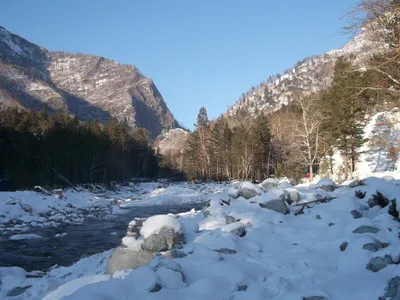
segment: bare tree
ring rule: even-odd
[[[355,36],[361,32],[365,33],[366,38],[381,45],[383,50],[379,53],[373,52],[375,57],[372,57],[366,62],[364,71],[369,71],[375,74],[379,79],[364,85],[350,88],[358,88],[360,94],[367,90],[374,91],[381,91],[389,94],[398,96],[400,93],[400,74],[398,71],[400,68],[400,0],[361,0],[356,6],[347,13],[344,17],[347,21],[347,25],[343,28],[343,32]]]
[[[288,124],[291,126],[291,130],[290,134],[291,138],[291,152],[293,153],[292,157],[300,159],[299,163],[300,163],[308,167],[311,181],[313,178],[313,168],[317,160],[320,151],[321,139],[321,125],[323,116],[318,108],[319,99],[318,94],[313,94],[309,95],[297,95],[297,100],[300,110],[299,118],[297,113],[293,113],[293,117],[288,120]]]
[[[344,33],[349,33],[354,36],[358,34],[363,30],[366,30],[370,39],[384,42],[389,45],[389,47],[398,49],[400,46],[400,34],[399,30],[400,22],[400,0],[361,0],[358,4],[346,13],[344,17],[347,21],[347,25],[343,27]]]

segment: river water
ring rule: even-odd
[[[23,268],[27,271],[31,271],[36,270],[45,271],[54,265],[67,266],[71,265],[82,258],[114,248],[121,244],[121,239],[125,236],[129,222],[135,217],[146,218],[156,214],[178,213],[189,211],[193,208],[198,210],[204,207],[205,203],[195,203],[170,206],[157,205],[153,206],[132,208],[127,214],[120,215],[113,219],[108,219],[104,220],[100,219],[86,221],[81,225],[74,225],[68,224],[52,228],[39,229],[32,233],[36,233],[44,238],[18,241],[4,240],[0,242],[0,266],[18,266]],[[56,238],[55,235],[64,232],[68,234],[63,237]]]

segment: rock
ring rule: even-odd
[[[371,259],[366,267],[366,269],[370,270],[374,272],[377,272],[384,268],[388,265],[390,264],[394,264],[394,262],[391,257],[392,256],[386,255],[382,258],[383,257],[375,257]]]
[[[142,245],[143,249],[148,250],[154,252],[158,252],[170,250],[179,242],[183,242],[183,236],[180,232],[175,232],[173,228],[168,227],[164,227],[157,233],[152,233],[149,237],[145,238]]]
[[[28,204],[23,203],[19,203],[22,209],[26,212],[31,214],[33,210],[32,207]]]
[[[280,188],[286,189],[290,188],[294,188],[292,187],[294,186],[287,181],[283,181],[277,186]]]
[[[369,226],[363,226],[365,225],[361,226],[354,230],[353,233],[359,234],[368,233],[376,233],[380,230],[375,227]]]
[[[246,291],[248,287],[246,284],[242,284],[244,285],[240,285],[237,287],[237,291]]]
[[[377,205],[381,206],[382,208],[385,207],[390,204],[390,200],[386,198],[383,194],[378,191],[375,192],[377,193],[371,196],[373,197],[368,200],[368,204],[370,207],[371,208]]]
[[[73,208],[74,207],[71,203],[67,203],[66,206],[68,208]]]
[[[161,286],[172,289],[176,289],[183,288],[187,286],[185,282],[184,283],[185,277],[182,268],[176,261],[166,259],[163,257],[157,257],[149,266],[153,269],[159,278]]]
[[[143,220],[138,219],[134,219],[128,224],[127,235],[127,236],[131,236],[136,237],[140,236],[140,229],[141,229],[143,224]]]
[[[62,189],[55,189],[51,191],[52,194],[56,196],[56,197],[60,199],[64,199],[64,194]]]
[[[354,211],[351,211],[351,213],[354,219],[358,219],[362,217],[363,215],[362,213],[356,210],[352,210]]]
[[[33,286],[29,285],[28,286],[22,287],[16,287],[7,292],[7,297],[12,297],[17,296],[22,294],[31,287]]]
[[[229,232],[232,234],[242,237],[246,235],[246,231],[243,224],[239,222],[234,222],[236,223],[232,223],[221,228],[221,231],[225,232]]]
[[[364,192],[360,190],[356,190],[355,193],[356,198],[360,199],[364,199],[366,195],[366,191],[364,191]]]
[[[386,291],[384,296],[378,299],[386,300],[387,299],[396,300],[400,300],[400,277],[398,276],[396,276],[389,281],[388,286],[385,290]]]
[[[288,214],[289,212],[289,210],[283,197],[282,197],[279,199],[270,200],[264,203],[260,203],[259,205],[264,208],[270,209],[283,214]]]
[[[225,218],[226,224],[229,224],[237,222],[237,220],[233,217],[229,215],[226,215]]]
[[[323,186],[319,186],[318,188],[323,190],[327,192],[333,192],[336,188],[337,190],[337,187],[332,185],[321,185]]]
[[[324,178],[320,180],[319,180],[315,187],[323,190],[329,192],[331,192],[338,188],[338,187],[334,181],[328,178]]]
[[[131,269],[136,269],[142,266],[147,264],[153,260],[154,256],[152,252],[144,250],[136,251],[138,250],[130,250],[129,248],[125,248],[117,247],[112,253],[107,263],[106,272],[107,274],[111,274],[117,271]]]
[[[164,255],[165,257],[170,258],[182,258],[187,256],[187,254],[185,252],[174,249],[167,251]]]
[[[228,190],[228,194],[231,198],[236,199],[239,197],[239,190],[234,188],[232,188]]]
[[[226,248],[220,248],[222,249],[213,250],[215,251],[222,254],[236,254],[237,252],[238,251]]]
[[[365,186],[365,182],[362,180],[355,180],[348,185],[350,188],[354,188],[360,186]]]
[[[320,215],[316,215],[316,217],[315,218],[319,220],[321,219],[321,216]]]
[[[156,283],[153,288],[154,289],[152,289],[148,292],[152,292],[151,293],[160,291],[162,287],[161,286],[160,284]]]
[[[294,188],[289,188],[285,190],[288,192],[287,200],[288,198],[289,203],[296,202],[300,200],[300,195],[298,190]]]
[[[278,187],[279,184],[277,180],[273,178],[269,178],[265,180],[264,180],[261,184],[263,188],[267,191],[268,191],[276,187]]]
[[[10,201],[9,199],[6,203],[8,205],[15,205],[21,202],[21,199],[13,198],[15,197],[10,197]]]
[[[364,245],[363,248],[364,249],[372,252],[376,252],[380,249],[384,247],[383,246],[381,242],[376,240],[375,241],[374,243],[369,243]]]
[[[348,245],[348,243],[347,242],[343,242],[340,246],[340,250],[343,251],[345,251]]]
[[[240,196],[246,199],[250,199],[254,197],[262,194],[262,189],[257,186],[253,184],[250,182],[244,182],[240,184],[238,189],[239,191],[239,196]]]

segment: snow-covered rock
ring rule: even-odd
[[[289,202],[289,203],[294,202],[296,202],[300,200],[300,195],[299,191],[295,188],[287,188],[286,190],[288,193],[287,198]]]
[[[247,233],[243,224],[239,222],[234,222],[236,223],[232,223],[221,228],[221,231],[224,232],[229,232],[240,237],[242,237]]]
[[[106,273],[111,274],[117,271],[131,269],[136,269],[142,266],[147,264],[154,259],[154,255],[152,252],[144,250],[134,250],[127,248],[117,247],[113,252],[108,260],[106,269]]]
[[[144,239],[142,246],[144,250],[145,249],[150,251],[157,252],[166,251],[171,249],[179,242],[183,242],[183,230],[181,222],[173,216],[165,215],[157,215],[149,218],[144,222],[140,232]]]
[[[276,179],[272,178],[267,178],[269,179],[265,179],[261,184],[262,187],[267,191],[268,191],[273,188],[278,187],[279,183]]]
[[[261,188],[250,182],[244,182],[239,185],[238,189],[239,193],[238,191],[239,196],[240,196],[246,199],[250,199],[258,195],[261,195],[263,192]]]
[[[158,215],[150,217],[143,222],[142,227],[140,231],[141,236],[145,238],[147,238],[154,234],[155,234],[159,233],[162,229],[166,227],[177,233],[181,233],[182,231],[182,225],[180,221],[174,217],[169,215]]]

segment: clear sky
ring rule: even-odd
[[[144,75],[153,79],[175,117],[187,127],[192,128],[200,106],[206,106],[210,118],[217,117],[236,101],[242,93],[263,81],[270,75],[283,71],[305,57],[315,54],[321,54],[334,48],[341,47],[348,38],[337,34],[343,23],[340,19],[346,9],[354,5],[357,0],[288,0],[284,1],[260,0],[241,1],[237,0],[113,0],[0,0],[0,24],[10,31],[50,50],[60,50],[98,55],[124,63],[135,64]]]

